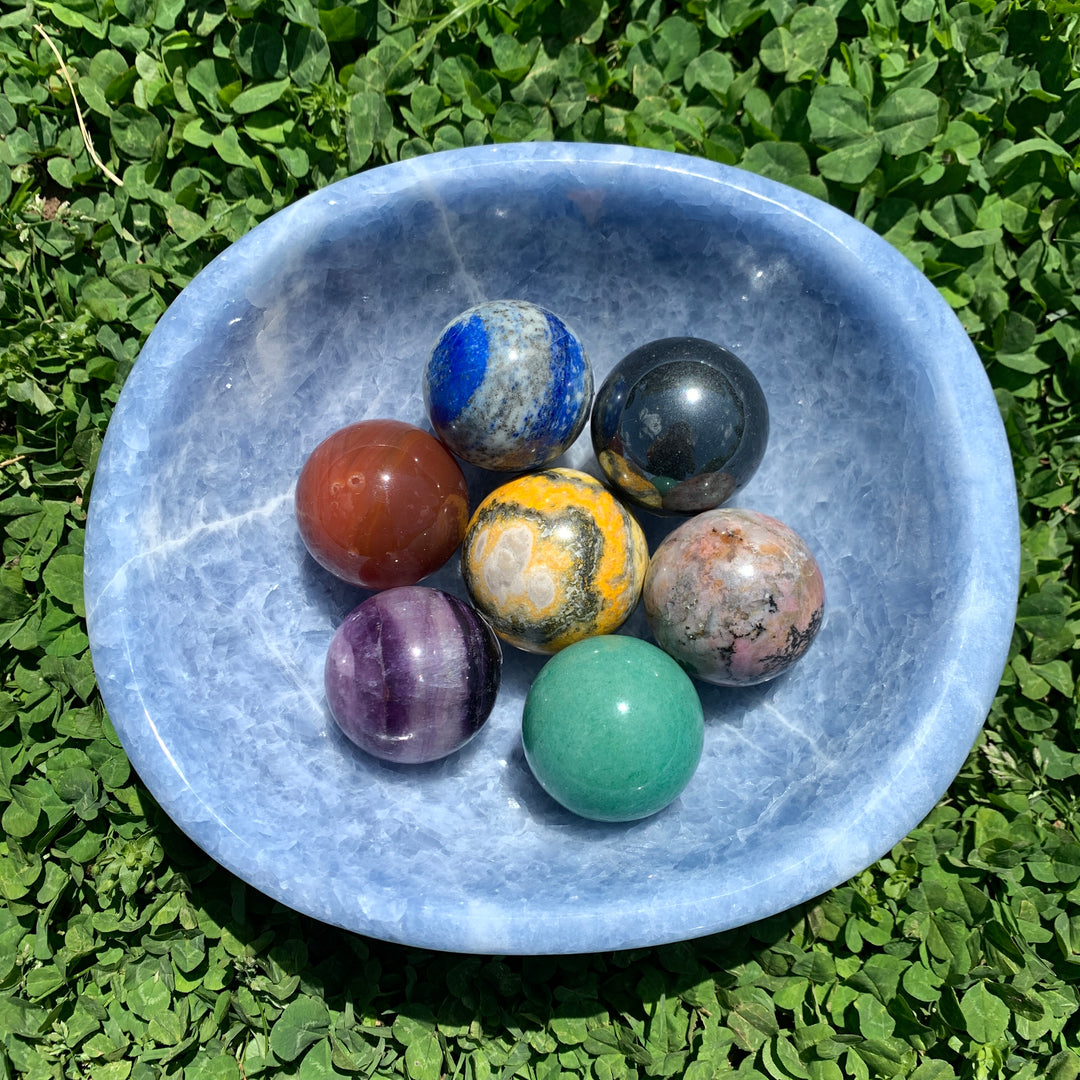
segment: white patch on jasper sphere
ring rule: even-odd
[[[481,577],[485,588],[499,605],[505,604],[509,597],[527,592],[526,575],[533,548],[533,537],[530,529],[522,525],[505,527],[482,562]],[[488,530],[482,530],[474,548],[474,557],[479,558],[487,546]]]

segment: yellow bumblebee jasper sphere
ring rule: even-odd
[[[474,604],[504,641],[527,651],[549,654],[590,636],[613,633],[631,614],[639,597],[648,563],[647,543],[641,528],[626,508],[589,474],[558,467],[517,478],[494,490],[477,508],[466,531],[462,553],[462,574]]]

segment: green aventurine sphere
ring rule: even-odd
[[[685,789],[701,758],[704,735],[703,709],[691,678],[663,651],[644,640],[623,636],[595,636],[570,645],[547,662],[533,682],[525,701],[522,733],[525,756],[539,784],[561,805],[582,817],[603,821],[630,821],[653,815],[674,800]]]

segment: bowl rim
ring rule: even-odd
[[[435,910],[427,924],[401,935],[391,918],[358,912],[352,923],[285,887],[276,893],[261,880],[257,887],[296,910],[359,933],[416,946],[480,953],[588,952],[689,939],[767,917],[817,896],[871,865],[916,826],[935,805],[959,771],[988,714],[1006,662],[1015,614],[1016,592],[1001,594],[1001,583],[1019,581],[1019,525],[1011,455],[986,371],[959,321],[950,311],[952,333],[944,345],[953,350],[948,375],[957,407],[957,430],[975,426],[969,451],[988,463],[980,484],[967,491],[966,519],[987,539],[973,550],[964,587],[976,597],[953,627],[949,639],[959,642],[952,666],[965,691],[957,696],[945,681],[927,691],[926,708],[937,714],[938,727],[924,729],[896,770],[896,785],[875,793],[849,826],[853,836],[842,865],[814,875],[815,851],[783,869],[809,868],[802,888],[777,908],[774,892],[755,899],[753,883],[739,893],[718,888],[710,897],[667,898],[670,932],[661,937],[635,934],[633,912],[568,913],[548,918],[550,947],[520,949],[523,928],[536,921],[536,911],[505,912]],[[446,151],[372,168],[309,194],[265,220],[206,265],[165,312],[147,341],[123,390],[107,432],[88,509],[84,578],[91,649],[122,629],[123,570],[136,554],[117,546],[111,522],[110,471],[133,468],[140,450],[122,437],[123,426],[138,414],[140,389],[152,368],[165,365],[170,328],[189,307],[213,303],[236,251],[266,247],[266,258],[288,233],[302,236],[312,220],[322,220],[328,208],[346,202],[354,214],[412,192],[432,192],[485,170],[503,170],[517,182],[536,183],[594,168],[642,170],[716,184],[734,198],[750,198],[763,208],[793,215],[802,227],[820,231],[822,242],[840,245],[877,282],[947,309],[946,302],[919,270],[885,240],[842,211],[805,192],[732,166],[668,152],[603,143],[503,143]],[[192,820],[190,795],[177,789],[177,774],[162,743],[157,757],[135,750],[131,760],[146,786],[177,825],[218,862],[248,882],[252,880],[251,852]],[[134,669],[97,671],[101,696],[127,750],[129,730],[144,717]],[[919,753],[934,754],[941,783],[933,798],[904,802],[898,795]],[[892,824],[888,843],[879,836],[882,821]],[[931,734],[945,732],[944,744],[929,742]],[[556,944],[563,933],[571,947]]]

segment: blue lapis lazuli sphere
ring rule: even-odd
[[[555,314],[535,304],[517,299],[485,302],[463,312],[442,331],[428,361],[422,382],[425,402],[434,432],[458,457],[474,465],[493,470],[518,471],[543,466],[558,457],[576,440],[588,419],[594,387],[590,361],[577,335]]]

